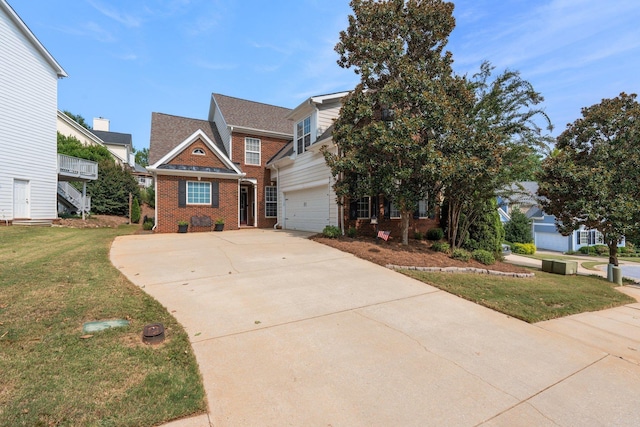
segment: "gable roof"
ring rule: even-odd
[[[287,108],[275,106],[214,93],[212,96],[214,101],[220,110],[225,121],[228,126],[255,130],[259,130],[287,135],[292,135],[293,127],[292,123],[286,118],[291,111]]]
[[[121,145],[128,145],[132,146],[132,135],[130,134],[114,132],[106,131],[91,130],[92,133],[99,138],[106,144]]]
[[[149,152],[149,163],[154,164],[197,130],[201,130],[227,158],[228,156],[217,128],[214,123],[208,121],[177,116],[154,112],[152,116],[150,141]]]
[[[6,14],[31,43],[56,73],[59,79],[68,76],[66,72],[55,59],[42,44],[19,16],[5,0],[0,0],[0,10],[3,10]]]
[[[182,141],[171,150],[153,164],[147,167],[148,171],[157,173],[181,176],[200,176],[204,173],[210,176],[228,178],[238,178],[246,176],[239,169],[209,137],[200,128]],[[203,141],[215,154],[224,164],[226,168],[186,165],[169,164],[169,162],[181,153],[188,147],[197,140]]]

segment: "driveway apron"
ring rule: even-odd
[[[387,269],[307,239],[308,233],[254,229],[213,233],[138,235],[116,238],[111,250],[111,262],[137,285],[164,305],[187,330],[202,373],[209,409],[208,417],[179,421],[170,425],[259,426],[395,426],[640,425],[640,367],[636,359],[630,360],[548,328],[531,325],[477,305]]]

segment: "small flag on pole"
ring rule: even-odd
[[[390,231],[378,231],[377,237],[380,238],[381,238],[386,241],[387,241],[390,235]]]

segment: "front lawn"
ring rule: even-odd
[[[55,227],[51,228],[0,227],[0,426],[94,425],[115,426],[150,426],[188,415],[206,411],[205,395],[195,358],[184,330],[162,306],[125,278],[111,264],[108,257],[111,242],[116,236],[133,233],[134,227],[126,226],[118,228],[80,229]],[[141,343],[143,326],[157,322],[163,323],[167,331],[164,343],[153,346]],[[131,326],[87,334],[82,331],[84,322],[125,318]]]
[[[535,278],[515,278],[470,274],[431,273],[410,270],[401,270],[404,274],[466,299],[516,318],[532,323],[584,312],[600,310],[635,302],[634,299],[614,289],[614,285],[599,277],[583,276],[567,276],[547,273],[535,270]]]

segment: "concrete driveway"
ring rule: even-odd
[[[306,234],[267,230],[243,230],[211,233],[120,236],[112,245],[111,260],[126,276],[165,306],[187,330],[201,370],[209,404],[209,415],[175,422],[171,426],[444,426],[532,426],[640,425],[640,366],[637,360],[630,360],[554,331],[525,323],[464,300],[384,268],[306,239]],[[640,343],[640,304],[633,304],[626,334],[637,334],[632,342]]]

